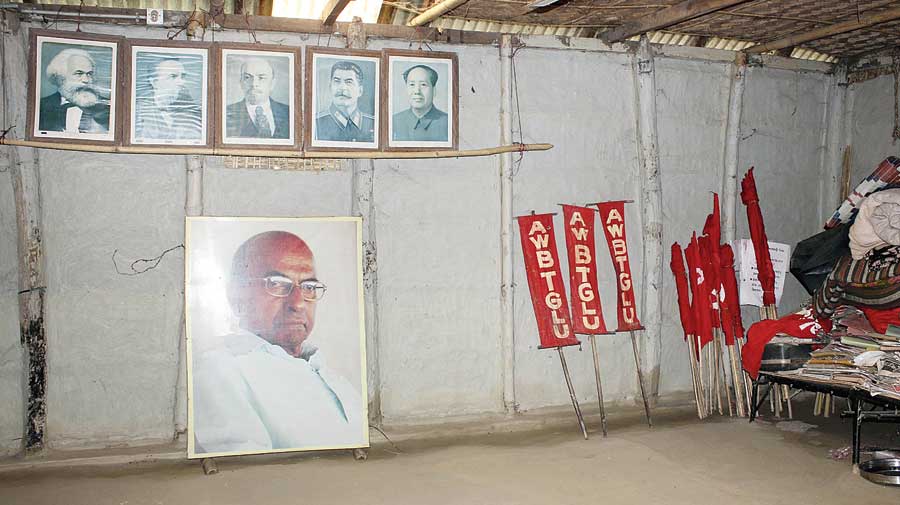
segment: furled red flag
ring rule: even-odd
[[[572,307],[572,320],[575,333],[592,335],[613,333],[607,330],[603,316],[597,278],[597,266],[594,229],[594,210],[590,208],[570,205],[562,205],[565,225],[565,235],[568,258]]]
[[[617,286],[618,296],[617,301],[618,331],[630,331],[642,329],[643,327],[638,318],[633,284],[628,255],[624,215],[624,201],[609,201],[595,204],[600,212],[601,222],[607,241],[609,251],[618,279]]]
[[[691,311],[690,299],[687,276],[685,270],[683,254],[680,245],[676,242],[671,245],[670,266],[675,279],[679,310],[680,317],[685,337],[685,339],[694,334],[694,328],[693,315]]]
[[[692,234],[691,242],[686,249],[686,260],[689,270],[689,280],[692,292],[692,306],[694,317],[694,327],[695,333],[700,339],[700,348],[713,340],[712,332],[711,309],[702,264],[700,257],[699,245],[696,234]]]
[[[704,282],[710,311],[711,321],[713,328],[721,328],[719,309],[718,281],[719,273],[717,266],[713,262],[711,239],[707,236],[700,236],[698,240],[701,265],[706,282]]]
[[[573,332],[564,283],[561,274],[553,226],[552,214],[517,216],[528,283],[540,338],[540,348],[551,348],[580,344]]]
[[[759,204],[759,198],[753,173],[754,168],[752,166],[741,182],[741,199],[746,207],[749,227],[757,263],[758,277],[763,293],[763,305],[772,305],[776,304],[775,293],[775,276],[768,246],[764,223]]]
[[[733,328],[737,338],[743,338],[744,334],[744,329],[742,323],[738,290],[734,265],[734,255],[732,247],[728,244],[724,244],[721,248],[721,277],[725,293],[726,300],[733,323]]]

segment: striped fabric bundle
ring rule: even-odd
[[[824,225],[824,229],[830,229],[840,224],[853,221],[859,209],[861,202],[869,195],[874,192],[887,187],[900,187],[900,159],[891,156],[882,161],[873,173],[864,179],[838,208],[833,215]]]
[[[839,305],[844,304],[879,309],[887,309],[900,306],[900,263],[895,262],[882,264],[881,268],[874,268],[868,259],[855,260],[848,254],[839,259],[825,281],[816,291],[813,300],[815,314],[819,317],[830,317]]]

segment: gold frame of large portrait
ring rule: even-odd
[[[121,128],[123,115],[123,89],[122,84],[124,69],[123,46],[125,41],[124,37],[53,30],[31,29],[30,34],[30,47],[27,90],[26,125],[25,139],[30,140],[46,141],[70,144],[86,144],[119,145],[122,139]],[[72,133],[55,135],[35,135],[37,115],[41,113],[39,104],[42,79],[38,72],[44,72],[49,62],[40,61],[42,68],[38,68],[39,53],[44,39],[60,39],[45,41],[53,43],[63,43],[70,42],[74,46],[114,44],[112,62],[116,71],[110,75],[110,93],[114,94],[109,103],[111,114],[108,125],[108,131],[113,137],[109,139],[97,138],[96,134],[79,134],[75,137],[71,137]],[[44,130],[49,132],[54,130]]]
[[[331,48],[314,46],[307,46],[305,52],[304,75],[304,102],[305,106],[303,126],[305,151],[331,151],[378,152],[385,145],[381,132],[381,125],[383,113],[381,96],[384,92],[381,88],[383,70],[382,65],[382,51]],[[312,138],[317,111],[316,107],[316,72],[314,66],[316,57],[320,56],[338,58],[344,56],[355,58],[363,58],[375,60],[377,74],[374,79],[374,99],[373,103],[374,111],[374,136],[376,137],[370,145],[356,146],[362,142],[325,140],[329,145],[319,144],[322,140],[316,140]]]
[[[215,67],[215,53],[212,42],[200,42],[142,39],[127,39],[124,44],[124,59],[127,69],[123,81],[123,107],[124,111],[122,125],[123,146],[138,146],[169,147],[182,151],[186,148],[207,148],[212,147],[214,139],[214,123],[211,119],[217,116],[217,100],[212,85],[212,71]],[[203,97],[194,98],[199,102],[201,125],[205,114],[206,135],[200,138],[201,142],[190,142],[177,139],[161,140],[157,142],[136,142],[132,137],[132,117],[138,96],[135,89],[134,74],[137,70],[133,64],[134,54],[138,47],[141,51],[166,53],[169,49],[173,55],[179,54],[176,50],[187,50],[205,52],[206,62],[206,68],[202,78],[206,82],[205,89],[201,83],[201,90],[205,95],[205,108]]]
[[[215,43],[216,62],[214,82],[218,84],[217,101],[220,105],[213,122],[215,133],[215,142],[217,147],[240,148],[258,148],[262,147],[268,150],[281,150],[290,151],[302,149],[304,136],[303,127],[303,86],[304,82],[302,74],[303,65],[302,58],[303,53],[300,49],[287,46],[265,44]],[[272,52],[293,55],[293,67],[290,72],[293,79],[292,88],[288,91],[293,103],[288,105],[288,113],[293,129],[293,140],[290,144],[266,142],[264,138],[259,138],[255,143],[252,136],[240,137],[247,138],[246,142],[229,141],[235,137],[227,137],[227,109],[230,104],[227,101],[227,90],[226,81],[228,77],[226,55],[226,51],[234,51],[244,53],[259,53],[263,56],[272,56]],[[277,81],[283,84],[287,84],[282,81]]]
[[[458,58],[456,53],[429,51],[418,51],[394,49],[383,49],[382,76],[382,98],[383,102],[381,108],[383,112],[382,133],[384,151],[414,151],[457,150],[459,144],[458,140],[459,128],[459,101]],[[418,63],[427,65],[429,60],[441,60],[449,63],[450,69],[450,83],[447,87],[448,99],[450,103],[448,110],[443,112],[448,115],[448,130],[449,138],[447,142],[415,141],[404,141],[403,145],[391,145],[395,141],[390,137],[391,129],[389,124],[394,114],[403,111],[394,111],[391,104],[393,98],[396,91],[393,87],[391,60],[396,57],[412,60],[422,60]]]
[[[188,403],[188,459],[236,455],[361,448],[369,446],[365,313],[363,278],[362,217],[275,218],[269,217],[203,217],[185,219],[185,314]],[[287,294],[272,294],[268,276],[278,277],[293,283]],[[304,282],[318,285],[314,302],[301,290]]]

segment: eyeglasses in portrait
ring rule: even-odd
[[[220,46],[219,60],[221,64],[219,83],[221,91],[221,124],[225,126],[219,128],[221,143],[234,146],[250,146],[257,145],[295,147],[299,138],[300,81],[296,78],[301,54],[296,49],[257,45],[256,46],[236,45]]]
[[[129,113],[126,119],[128,125],[126,139],[129,144],[146,144],[192,146],[208,146],[209,142],[208,110],[210,101],[208,95],[209,44],[198,46],[189,43],[167,42],[156,42],[160,45],[135,41],[129,43],[127,48],[130,70],[127,80]]]
[[[384,53],[387,70],[385,78],[388,91],[386,101],[387,117],[385,133],[388,150],[407,150],[443,148],[456,149],[458,145],[458,92],[457,59],[455,53],[446,53],[394,50],[386,49]]]
[[[31,78],[28,84],[29,106],[27,139],[50,139],[73,142],[115,142],[117,137],[119,73],[120,65],[119,44],[121,39],[117,37],[34,30],[31,35],[32,51]]]
[[[188,457],[195,458],[240,454],[369,447],[361,259],[361,218],[348,217],[322,218],[247,218],[199,217],[186,219],[186,313],[189,395],[189,428]]]
[[[362,149],[377,150],[380,145],[380,53],[371,51],[347,50],[307,47],[307,82],[306,86],[307,100],[306,122],[307,140],[306,145],[308,149]]]

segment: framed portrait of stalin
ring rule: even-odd
[[[306,81],[305,92],[306,97],[305,126],[306,136],[305,149],[310,150],[377,150],[381,145],[380,125],[381,53],[376,51],[307,47],[306,58]]]
[[[301,96],[302,80],[299,73],[301,66],[301,54],[299,50],[285,46],[252,44],[217,44],[217,81],[219,110],[217,117],[217,145],[229,147],[258,147],[294,149],[301,145]]]
[[[186,221],[185,289],[188,378],[188,458],[198,458],[242,454],[369,447],[362,265],[361,217],[301,218],[229,217],[189,217]]]
[[[212,129],[209,124],[214,101],[209,91],[209,74],[211,67],[211,44],[189,42],[128,40],[125,51],[128,70],[125,78],[127,94],[125,121],[125,143],[131,145],[162,145],[207,147],[212,145]]]
[[[384,53],[384,87],[387,91],[385,102],[386,118],[383,129],[387,150],[426,150],[443,149],[454,150],[458,148],[458,67],[456,54],[450,53],[413,51],[386,49]]]
[[[28,84],[28,109],[26,138],[33,140],[48,140],[75,143],[116,143],[119,139],[120,107],[121,37],[41,30],[31,30],[30,78]]]

